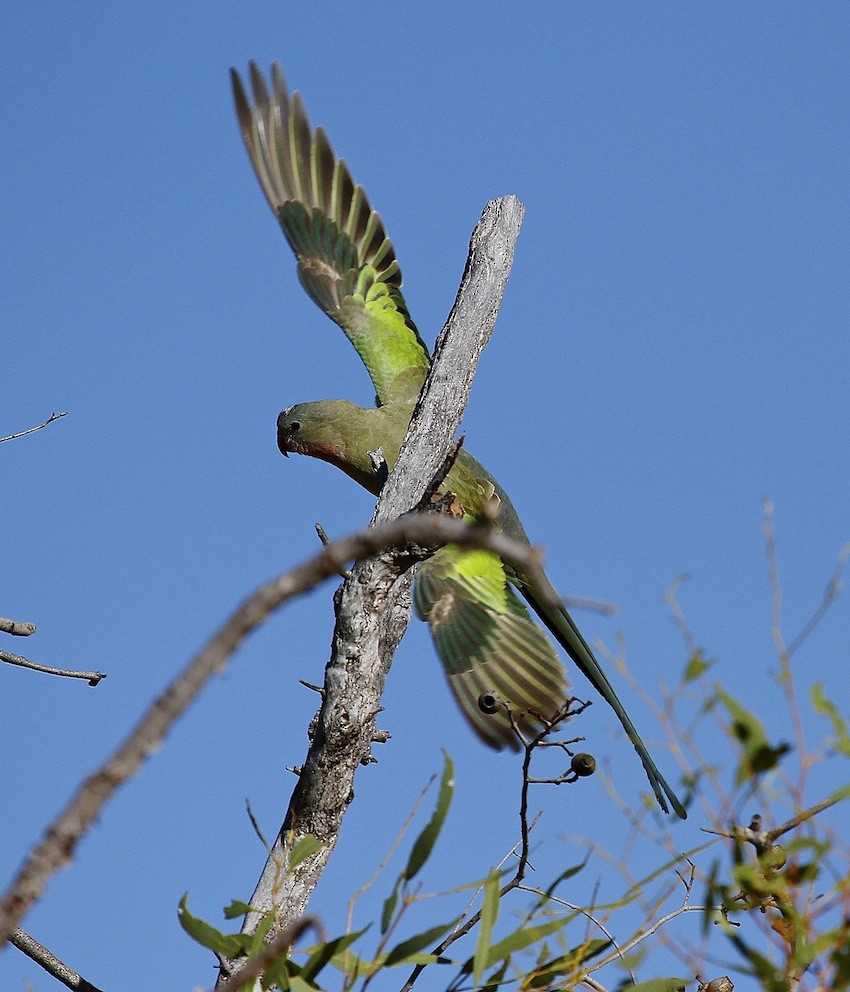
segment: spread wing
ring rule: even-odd
[[[530,617],[525,607],[509,586],[503,563],[497,556],[485,550],[463,551],[450,544],[418,566],[412,599],[419,618],[428,622],[452,692],[475,733],[492,748],[518,750],[519,744],[503,707],[486,714],[478,704],[482,694],[492,694],[508,704],[518,727],[527,733],[542,728],[539,715],[551,719],[566,701],[567,685],[564,669],[548,637]]]
[[[252,61],[249,66],[253,105],[236,70],[231,69],[234,100],[242,136],[261,187],[298,260],[298,274],[303,287],[320,308],[342,328],[362,358],[375,387],[379,405],[387,400],[393,380],[407,368],[428,368],[429,355],[406,308],[400,289],[403,280],[393,247],[378,213],[372,210],[363,188],[354,184],[345,162],[335,156],[323,128],[312,129],[299,93],[289,94],[279,65],[272,65],[270,93],[260,69]]]

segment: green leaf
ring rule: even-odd
[[[728,938],[744,959],[748,961],[765,992],[787,992],[789,985],[783,973],[775,967],[772,962],[749,945],[736,933],[727,933]]]
[[[297,841],[290,852],[288,870],[291,871],[301,863],[311,856],[323,846],[313,834],[306,834]]]
[[[453,762],[449,755],[444,752],[444,766],[441,779],[437,804],[431,819],[415,841],[406,867],[403,873],[403,877],[408,880],[414,879],[429,857],[444,824],[453,795],[454,785],[454,767]]]
[[[558,876],[546,889],[545,894],[544,902],[548,900],[553,894],[558,885],[581,872],[586,866],[591,856],[591,852],[589,851],[582,862],[567,869]]]
[[[484,885],[484,896],[481,913],[479,930],[473,962],[473,973],[474,987],[478,987],[485,969],[494,925],[498,918],[500,894],[500,874],[492,871]]]
[[[361,975],[368,974],[373,968],[373,962],[368,959],[359,957],[349,946],[332,957],[331,964],[346,977],[345,987],[351,989]],[[361,933],[369,929],[370,924]]]
[[[230,904],[224,909],[224,915],[226,919],[232,919],[242,917],[255,910],[249,904],[238,900],[232,900]]]
[[[182,928],[193,940],[217,954],[227,958],[234,958],[242,954],[243,950],[242,943],[238,935],[225,935],[205,921],[192,915],[187,908],[188,892],[180,900],[178,908],[178,919]]]
[[[335,956],[345,950],[365,933],[368,927],[359,931],[343,935],[329,942],[318,945],[317,949],[311,953],[309,957],[300,970],[300,975],[305,981],[314,982],[317,975]]]
[[[817,714],[826,716],[832,725],[835,737],[831,743],[835,750],[845,756],[850,758],[850,738],[847,731],[847,724],[837,709],[834,703],[826,697],[822,682],[816,682],[811,689],[811,697],[813,709]]]
[[[524,949],[541,939],[562,929],[573,915],[550,920],[546,923],[533,926],[521,927],[490,948],[487,959],[487,967],[491,967],[498,962],[516,952]]]
[[[383,967],[389,967],[409,961],[413,956],[423,950],[457,924],[459,917],[446,923],[433,927],[398,944],[389,952],[383,962]]]
[[[698,678],[714,664],[714,660],[706,660],[701,648],[696,648],[692,654],[684,671],[683,678],[684,683],[692,682]]]
[[[773,769],[778,763],[779,759],[790,750],[789,745],[782,743],[774,747],[769,744],[764,728],[758,718],[725,692],[719,685],[715,685],[715,693],[726,708],[731,718],[730,730],[734,738],[738,740],[743,750],[741,761],[736,774],[736,787],[757,775]]]
[[[584,963],[600,953],[611,945],[611,940],[600,938],[582,943],[565,954],[546,963],[535,969],[530,978],[529,986],[533,988],[540,987],[550,988],[555,980],[563,976],[570,976]]]
[[[299,988],[296,984],[299,971],[297,964],[289,959],[286,954],[283,954],[267,965],[263,972],[262,979],[262,987],[266,989],[274,987],[282,992],[287,992],[291,989]],[[309,988],[311,992],[315,992],[315,987],[302,984],[298,992],[303,992]],[[249,992],[248,985],[239,992]]]
[[[397,904],[400,886],[404,876],[397,878],[390,896],[386,899],[383,905],[380,924],[380,931],[382,935],[385,934],[390,924]]]
[[[263,951],[265,944],[265,939],[275,923],[276,913],[274,909],[270,909],[260,917],[252,933],[239,934],[240,939],[244,941],[244,953],[249,957],[255,957]]]
[[[292,975],[289,979],[289,987],[292,992],[316,992],[317,986],[311,983],[304,981],[300,975]],[[270,983],[267,987],[272,987],[273,983]]]
[[[846,935],[843,927],[840,931],[835,931],[837,935],[836,946],[829,957],[834,969],[833,982],[833,992],[845,992],[850,986],[850,946],[846,942]]]
[[[498,992],[501,986],[508,967],[508,959],[504,959],[498,968],[491,973],[487,978],[481,992]]]

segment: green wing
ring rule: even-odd
[[[479,696],[491,692],[508,704],[519,728],[528,734],[543,726],[538,716],[553,717],[566,700],[567,684],[564,669],[546,635],[530,616],[508,584],[503,562],[495,555],[484,550],[465,551],[450,544],[418,566],[413,593],[413,603],[419,618],[428,622],[452,692],[475,733],[490,747],[518,750],[519,744],[503,707],[491,715],[480,710]]]
[[[409,367],[428,368],[430,355],[407,311],[400,289],[403,281],[392,243],[386,234],[380,216],[371,207],[363,189],[354,183],[344,161],[335,156],[323,128],[312,129],[299,94],[289,95],[280,66],[273,64],[271,76],[272,95],[256,63],[249,65],[253,107],[237,72],[231,68],[234,101],[243,138],[261,187],[298,260],[298,274],[303,287],[320,308],[342,328],[362,358],[375,387],[379,405],[386,401],[394,378]]]

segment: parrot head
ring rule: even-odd
[[[279,449],[284,456],[294,453],[303,454],[326,461],[343,471],[373,493],[378,493],[380,482],[368,453],[370,445],[362,429],[363,414],[378,411],[365,411],[346,401],[329,400],[299,404],[282,409],[277,421],[277,441]]]

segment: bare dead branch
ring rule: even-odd
[[[374,523],[384,522],[415,506],[443,465],[450,453],[454,437],[468,402],[472,381],[479,357],[491,336],[513,261],[514,250],[524,212],[522,202],[516,196],[507,196],[488,203],[472,235],[465,269],[454,305],[435,345],[433,363],[416,408],[397,462],[385,486],[375,512]]]
[[[40,430],[57,420],[63,417],[67,416],[67,411],[58,413],[53,412],[46,421],[36,426],[15,434],[0,438],[0,443],[22,437]]]
[[[9,937],[9,942],[15,946],[52,976],[70,989],[80,992],[102,992],[99,988],[92,984],[52,954],[49,950],[20,928],[15,928]]]
[[[36,632],[37,628],[35,624],[30,622],[22,622],[0,617],[0,631],[16,636],[29,636]]]
[[[95,671],[79,671],[43,665],[15,654],[0,650],[0,661],[32,670],[57,676],[87,680],[90,686],[96,686],[102,679],[106,678],[106,673]]]
[[[315,733],[275,845],[249,902],[259,911],[247,915],[242,931],[252,933],[265,913],[274,908],[281,927],[301,917],[335,845],[350,798],[357,766],[370,761],[377,713],[392,658],[409,619],[409,585],[412,577],[400,561],[385,556],[358,563],[335,598],[337,618],[330,661],[326,669],[324,697],[315,724]],[[488,204],[472,235],[467,263],[455,303],[435,346],[434,359],[396,463],[383,488],[371,525],[385,524],[418,505],[445,464],[467,402],[477,360],[490,337],[509,274],[524,209],[517,197],[506,197]],[[309,833],[320,839],[320,850],[288,871],[288,850]],[[536,562],[535,574],[543,574]]]

